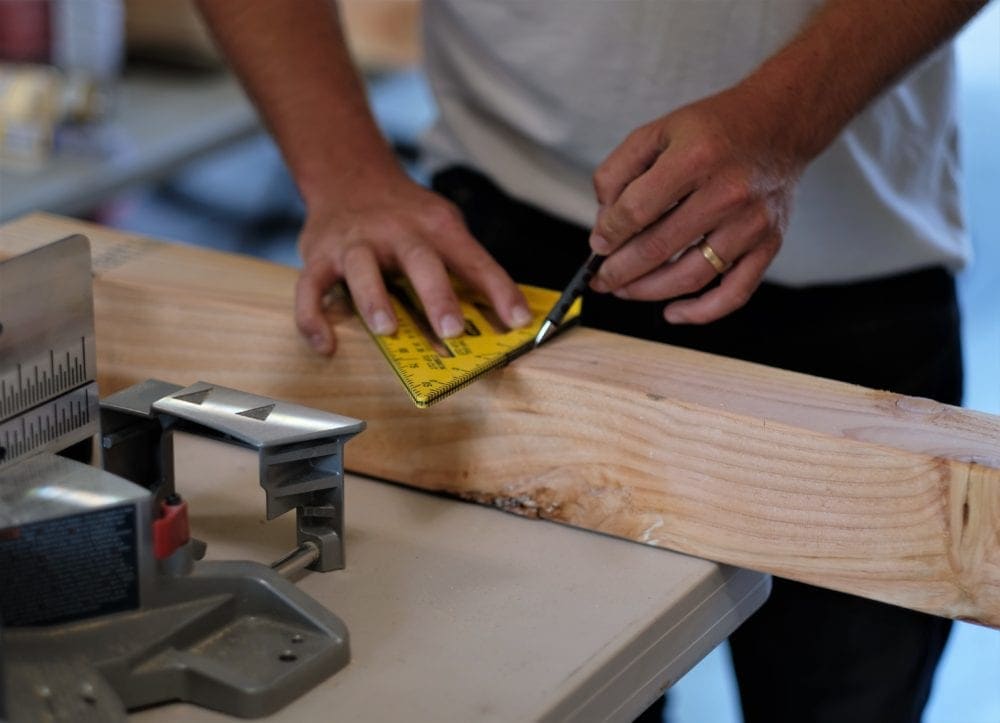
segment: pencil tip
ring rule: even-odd
[[[556,324],[549,320],[545,320],[535,338],[534,343],[535,347],[538,347],[555,333],[557,326]]]

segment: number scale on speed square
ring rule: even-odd
[[[80,273],[80,264],[89,265],[89,245],[85,238],[76,235],[58,246],[46,246],[0,265],[0,462],[8,462],[35,453],[60,449],[91,437],[98,429],[99,401],[96,384],[96,362],[93,315],[89,273]],[[36,288],[39,282],[37,269],[46,269],[45,278],[57,280],[42,289]]]
[[[520,329],[508,329],[485,300],[459,282],[454,282],[464,322],[463,336],[442,340],[435,333],[412,286],[404,279],[386,281],[398,323],[396,334],[388,336],[371,335],[418,407],[426,407],[465,386],[490,370],[500,367],[534,347],[534,340],[546,315],[560,295],[557,291],[520,284],[533,317],[531,324]],[[578,299],[566,314],[566,323],[579,317],[582,306]]]

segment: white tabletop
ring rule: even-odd
[[[33,211],[46,211],[71,215],[88,211],[110,195],[134,183],[162,178],[193,158],[258,132],[261,127],[256,114],[237,82],[227,73],[208,73],[153,71],[129,71],[120,82],[114,101],[114,113],[105,134],[110,140],[110,152],[103,154],[57,153],[48,165],[36,171],[0,166],[0,222]]]
[[[351,635],[351,664],[267,720],[414,721],[630,720],[732,632],[766,597],[771,582],[767,576],[544,521],[520,518],[511,514],[349,474],[346,486],[346,570],[306,574],[297,584],[345,620]],[[264,523],[264,494],[255,481],[256,455],[197,440],[193,450],[179,454],[179,486],[191,505],[192,534],[209,542],[209,558],[274,561],[295,545],[294,514]],[[185,704],[172,704],[134,714],[136,721],[220,721],[227,717]],[[204,474],[206,460],[223,473]]]

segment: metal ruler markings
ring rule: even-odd
[[[99,421],[99,401],[97,393],[90,251],[89,240],[76,234],[0,263],[0,467],[37,452],[60,450],[97,433]]]
[[[82,385],[96,378],[93,367],[94,357],[93,338],[81,337],[69,347],[53,348],[32,358],[16,363],[13,368],[0,372],[0,420],[8,419],[14,415]]]
[[[61,448],[91,436],[98,431],[99,411],[99,400],[96,382],[89,384],[60,396],[7,421],[0,423],[0,465],[12,462],[29,454]]]

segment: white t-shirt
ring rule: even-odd
[[[438,104],[439,118],[423,143],[432,169],[460,163],[480,169],[511,195],[589,227],[597,208],[591,178],[594,169],[631,130],[677,107],[719,91],[739,81],[794,35],[822,0],[424,0],[425,65]],[[767,280],[792,286],[858,280],[940,264],[957,271],[971,255],[961,210],[954,96],[955,74],[953,49],[948,45],[933,54],[863,111],[807,169],[798,186],[794,210],[782,249],[766,273]],[[790,105],[783,113],[808,112]]]

